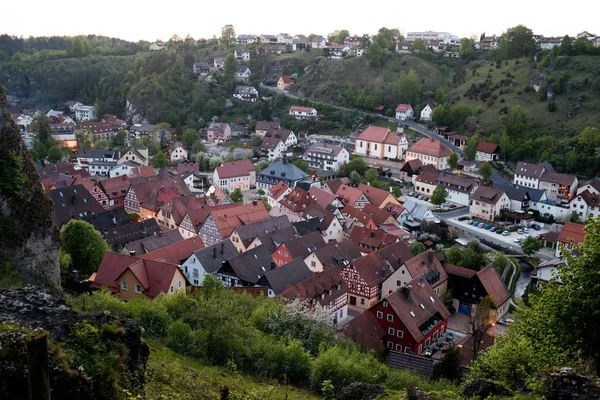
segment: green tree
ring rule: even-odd
[[[166,155],[162,152],[158,152],[153,156],[152,161],[152,166],[156,168],[165,168],[168,162]]]
[[[479,173],[485,183],[490,183],[491,181],[492,174],[493,170],[492,165],[488,162],[486,161],[481,164],[479,168]]]
[[[191,147],[190,153],[193,155],[194,155],[200,152],[204,152],[205,151],[205,147],[204,143],[200,140],[196,140]]]
[[[361,157],[353,157],[344,167],[344,175],[349,177],[352,171],[356,171],[359,175],[360,176],[364,175],[368,168],[363,158]]]
[[[365,175],[364,182],[367,183],[372,183],[377,180],[378,176],[378,173],[376,169],[374,168],[370,168]]]
[[[82,57],[86,55],[84,44],[81,38],[79,37],[75,37],[72,41],[69,50],[69,55],[73,57]]]
[[[259,188],[256,193],[257,195],[262,197],[263,196],[265,195],[265,191],[261,188]]]
[[[418,75],[414,69],[410,69],[408,73],[404,71],[401,72],[398,79],[392,84],[392,91],[397,97],[398,102],[402,102],[410,104],[416,104],[419,100],[422,90],[421,82]]]
[[[499,44],[500,48],[501,56],[506,59],[510,59],[515,58],[531,56],[537,51],[537,45],[534,38],[532,30],[522,25],[518,25],[518,26],[510,28],[502,36]]]
[[[424,52],[427,50],[427,46],[425,40],[421,38],[416,38],[418,39],[415,39],[411,47],[412,50],[418,52]]]
[[[379,43],[374,42],[367,48],[367,59],[370,65],[375,68],[383,66],[387,58],[387,52],[381,47]]]
[[[448,195],[448,193],[446,189],[443,185],[438,185],[434,190],[431,197],[430,202],[435,205],[440,205],[447,201],[446,200]]]
[[[560,45],[558,49],[558,54],[563,55],[569,55],[572,53],[573,47],[570,37],[567,35],[565,35],[562,40]]]
[[[586,154],[591,155],[595,154],[600,146],[600,129],[593,127],[586,127],[579,135],[577,139],[578,144],[580,149]]]
[[[479,136],[477,135],[473,135],[469,140],[464,150],[464,158],[467,160],[471,161],[475,159],[477,150],[477,146],[479,142]]]
[[[221,29],[221,36],[219,40],[219,43],[223,46],[228,48],[234,46],[236,42],[236,34],[233,25],[229,24],[224,26]]]
[[[508,259],[504,254],[500,253],[499,254],[498,253],[494,259],[493,264],[493,265],[497,272],[501,275],[506,267],[508,260]]]
[[[357,186],[361,183],[362,179],[361,175],[356,171],[352,171],[349,176],[349,178],[353,186]]]
[[[451,344],[445,352],[441,361],[437,364],[434,367],[432,379],[446,379],[452,382],[458,382],[463,378],[460,354],[453,343]]]
[[[90,224],[84,221],[78,220],[70,220],[61,231],[60,235],[62,246],[62,250],[68,254],[71,258],[73,268],[78,270],[83,276],[88,275],[96,271],[109,247],[100,233]]]
[[[473,57],[475,50],[475,44],[473,39],[471,38],[462,38],[460,41],[460,45],[459,49],[461,57],[464,59],[468,59],[472,57]]]
[[[238,188],[240,187],[236,188],[230,196],[231,200],[235,202],[239,202],[243,201],[244,196],[240,188]]]
[[[267,212],[269,212],[272,208],[268,201],[268,199],[267,197],[263,197],[262,200],[263,205],[264,205]]]
[[[411,252],[415,256],[420,254],[426,251],[426,248],[424,244],[420,242],[415,242],[410,246]]]
[[[455,170],[459,168],[459,163],[458,165],[459,159],[458,153],[452,152],[448,157],[447,161],[449,166],[453,169]]]
[[[120,130],[113,136],[112,141],[112,146],[116,148],[124,147],[127,137],[127,132],[122,130]]]
[[[50,162],[57,162],[62,160],[63,156],[63,154],[61,150],[58,146],[53,146],[49,148],[47,153],[47,157]]]
[[[108,149],[109,145],[109,143],[106,139],[102,139],[94,143],[94,149],[100,150],[104,150]]]
[[[192,150],[193,146],[195,143],[200,141],[200,134],[197,130],[191,129],[190,130],[189,128],[184,130],[182,134],[181,141],[184,147],[189,150]],[[201,151],[203,150],[198,150]]]
[[[350,35],[349,31],[345,29],[341,29],[343,30],[337,30],[333,33],[328,36],[328,40],[331,42],[342,44],[344,43],[345,38],[349,37]]]
[[[533,237],[529,236],[525,238],[521,244],[521,248],[524,254],[525,254],[529,257],[536,252],[541,248],[541,244],[540,241]]]
[[[298,159],[296,159],[293,163],[295,166],[303,171],[308,174],[311,174],[312,172],[307,162],[307,161],[304,160],[300,158]]]

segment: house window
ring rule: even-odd
[[[421,354],[422,352],[422,345],[419,345],[418,352],[418,354]]]
[[[402,345],[398,344],[396,344],[396,351],[402,352]]]
[[[403,338],[403,331],[399,329],[397,331],[397,335],[399,338]]]
[[[407,354],[411,353],[410,352],[410,348],[407,346],[406,345],[404,352]]]
[[[436,331],[433,336],[433,340],[436,341],[437,341],[438,337],[438,332]]]
[[[429,338],[427,338],[425,342],[425,346],[428,347],[430,347],[431,339]]]
[[[389,341],[387,343],[387,347],[391,349],[393,349],[394,345],[393,342]]]
[[[142,289],[140,285],[136,284],[135,287],[135,293],[142,293]]]
[[[399,280],[398,279],[396,283],[398,287],[402,286],[402,282]]]
[[[311,261],[311,266],[314,267],[316,266],[316,262],[315,261]]]
[[[382,319],[383,317],[383,313],[381,311],[377,311],[377,317],[378,319]]]
[[[383,304],[384,307],[387,307],[388,305],[387,301],[384,301]]]
[[[388,329],[388,334],[392,335],[392,337],[395,333],[395,329],[391,327],[389,328]]]
[[[181,290],[182,286],[182,280],[179,280],[178,283],[178,288],[180,288]]]
[[[170,293],[174,293],[174,286],[170,286]]]
[[[361,299],[361,305],[365,305],[365,299]]]
[[[121,284],[121,288],[123,291],[127,291],[128,289],[128,283],[126,281],[122,281]]]
[[[387,314],[387,321],[392,322],[393,320],[393,315],[391,314]]]

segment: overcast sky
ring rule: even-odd
[[[432,30],[450,32],[462,37],[482,34],[500,34],[508,28],[522,23],[538,34],[549,36],[575,35],[584,30],[600,35],[600,1],[588,0],[564,4],[554,0],[543,2],[528,0],[507,0],[500,2],[465,0],[452,2],[437,0],[400,2],[391,0],[369,1],[322,1],[228,0],[172,1],[106,0],[98,2],[68,2],[63,4],[45,0],[30,0],[25,3],[11,1],[2,5],[4,15],[1,19],[0,32],[26,37],[33,36],[96,34],[136,41],[141,39],[151,41],[158,39],[167,40],[174,34],[184,37],[188,34],[197,39],[219,36],[222,25],[232,24],[237,33],[276,34],[281,32],[325,35],[338,29],[348,29],[351,34],[376,33],[380,27],[399,28],[402,32]]]

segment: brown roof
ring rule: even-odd
[[[563,174],[554,172],[544,172],[541,178],[542,181],[545,181],[559,184],[560,185],[569,186],[573,185],[576,179],[574,175]]]
[[[372,218],[371,216],[361,210],[348,205],[342,211],[342,215],[353,219],[353,220],[358,222],[364,226],[368,226]]]
[[[335,195],[340,199],[344,206],[349,205],[353,206],[359,198],[363,195],[363,191],[357,188],[352,187],[344,184],[340,186]]]
[[[558,241],[562,243],[569,243],[572,241],[576,244],[580,244],[584,242],[586,235],[584,229],[584,225],[576,223],[566,221],[558,236]]]
[[[471,196],[472,200],[483,202],[489,204],[496,204],[500,199],[504,193],[503,191],[486,186],[479,186]]]
[[[280,202],[281,207],[285,207],[294,213],[300,213],[307,209],[313,202],[313,200],[309,193],[302,188],[296,187],[289,192]]]
[[[268,131],[272,129],[280,129],[281,127],[279,122],[265,121],[257,121],[255,126],[255,130],[266,130]]]
[[[458,266],[451,264],[446,264],[445,267],[447,274],[461,277],[465,278],[470,279],[477,275],[477,271],[470,269]]]
[[[119,292],[118,278],[128,269],[130,269],[142,286],[144,294],[151,298],[158,296],[162,292],[167,294],[174,276],[179,269],[177,265],[161,262],[143,259],[111,252],[106,252],[104,257],[94,278],[93,277],[92,287],[98,289],[105,286],[114,293]]]
[[[332,193],[322,189],[316,186],[310,186],[309,193],[311,197],[320,207],[325,208],[331,204],[336,200],[336,196]]]
[[[384,208],[380,208],[374,205],[370,204],[364,207],[362,211],[371,217],[376,225],[381,225],[387,222],[390,218],[395,219],[390,212],[386,211]]]
[[[362,252],[370,252],[376,250],[381,249],[396,242],[398,239],[396,236],[390,235],[381,230],[372,230],[359,227],[354,227],[349,237],[356,245],[360,247]]]
[[[228,207],[222,211],[215,211],[211,212],[222,238],[225,238],[231,235],[232,231],[238,226],[257,222],[269,218],[269,216],[262,202],[258,202],[257,205],[249,204],[240,205],[235,203],[233,207]]]
[[[383,143],[386,137],[391,131],[387,128],[379,127],[371,125],[361,133],[357,138],[357,140],[361,140],[370,142]]]
[[[109,199],[113,199],[123,197],[127,194],[127,190],[128,190],[131,184],[129,177],[125,175],[112,178],[100,180],[98,186],[102,189]]]
[[[327,187],[331,190],[331,192],[335,194],[342,185],[349,185],[351,182],[349,178],[345,177],[341,178],[337,178],[328,180],[326,182]]]
[[[285,143],[289,137],[293,132],[291,130],[287,129],[278,129],[274,130],[268,131],[265,137],[271,137],[280,139]]]
[[[280,79],[286,84],[288,84],[292,82],[291,77],[287,75],[282,75]]]
[[[192,237],[187,239],[186,239],[147,253],[139,255],[140,258],[174,264],[180,264],[188,258],[195,252],[205,247],[200,237]]]
[[[315,111],[315,108],[311,107],[293,106],[291,106],[290,109],[292,111],[304,112],[309,113]]]
[[[411,107],[411,105],[409,104],[399,104],[395,110],[396,111],[403,112],[407,112]]]
[[[398,290],[390,294],[380,301],[387,301],[415,341],[420,341],[424,336],[423,331],[428,323],[433,318],[439,321],[449,318],[450,313],[446,308],[441,300],[428,283],[424,280],[418,278],[411,281],[408,285],[411,288]]]
[[[443,173],[438,174],[437,184],[441,184],[454,190],[464,192],[469,194],[477,183],[475,180],[467,178],[459,177],[454,175]]]
[[[184,192],[182,193],[178,187],[162,187],[155,190],[147,197],[145,201],[141,202],[141,206],[142,208],[156,212],[175,198],[179,197],[187,193]]]
[[[411,152],[430,156],[440,158],[447,157],[451,154],[451,150],[445,146],[439,141],[429,138],[423,138],[408,148],[407,152]]]
[[[370,310],[365,310],[355,318],[348,322],[343,328],[342,332],[345,336],[366,347],[373,350],[378,351],[384,350],[383,339],[386,334],[373,314]]]
[[[496,270],[492,265],[488,265],[477,273],[479,279],[496,308],[500,307],[505,302],[510,298],[510,293],[505,284]]]
[[[310,277],[299,283],[287,287],[284,291],[279,294],[280,297],[290,301],[297,299],[309,301],[315,299],[322,307],[329,307],[335,305],[336,299],[347,292],[347,287],[340,274],[342,267],[332,267],[325,270]]]
[[[162,210],[167,212],[171,214],[176,224],[180,224],[183,219],[188,211],[193,210],[209,207],[206,204],[205,198],[200,198],[193,194],[188,194],[190,195],[186,195],[175,197],[169,202],[160,208]]]
[[[544,171],[544,165],[540,164],[528,163],[519,161],[515,170],[515,174],[531,178],[540,179]]]
[[[498,145],[493,143],[482,141],[480,141],[477,146],[476,150],[483,153],[492,154],[497,152],[499,147]]]
[[[157,175],[149,177],[141,176],[130,177],[130,181],[132,186],[132,189],[135,193],[136,197],[140,204],[144,203],[157,189],[170,187],[177,188],[178,193],[183,194],[189,194],[190,190],[180,176]]]
[[[400,240],[382,249],[377,251],[377,253],[383,261],[394,269],[394,271],[398,269],[404,263],[413,258],[413,255],[406,241]]]
[[[578,195],[579,196],[585,201],[588,206],[594,206],[592,207],[600,206],[600,195],[591,193],[589,190],[585,190]]]
[[[236,177],[245,176],[249,175],[251,171],[256,171],[255,167],[250,160],[238,160],[240,161],[225,162],[219,167],[217,167],[217,172],[220,179],[226,179]]]
[[[361,183],[358,187],[366,196],[371,204],[380,207],[387,199],[392,194],[388,191],[371,186],[367,185]]]
[[[365,281],[369,287],[376,287],[385,281],[394,271],[392,267],[387,265],[379,255],[375,252],[374,252],[352,261],[351,264]]]
[[[424,172],[420,175],[415,178],[415,181],[424,183],[432,185],[436,185],[439,176],[439,172],[435,171],[437,172]]]
[[[411,276],[417,278],[425,278],[430,285],[434,287],[447,280],[448,276],[433,250],[430,249],[412,258],[405,262],[405,265]]]
[[[273,149],[277,148],[278,145],[283,142],[280,138],[270,137],[264,137],[260,146],[261,149]]]
[[[467,335],[458,341],[457,346],[460,346],[460,364],[464,367],[469,367],[475,358],[473,355],[474,345],[474,340],[475,340],[473,335]],[[478,346],[478,351],[480,352],[492,346],[495,342],[495,338],[491,336],[486,332],[483,332],[483,335],[479,345]]]

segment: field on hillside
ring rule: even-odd
[[[481,126],[489,132],[500,132],[499,116],[502,108],[518,105],[525,109],[538,132],[546,134],[559,134],[563,136],[574,136],[587,126],[600,126],[600,97],[589,85],[597,78],[600,68],[600,57],[584,56],[569,57],[563,64],[557,65],[551,73],[544,70],[543,74],[548,80],[565,78],[565,88],[570,81],[571,91],[557,94],[555,100],[557,110],[553,112],[548,111],[548,100],[540,101],[536,92],[528,89],[533,74],[539,75],[539,69],[533,69],[534,65],[526,59],[512,60],[500,64],[499,69],[494,62],[473,62],[468,65],[465,83],[452,90],[451,100],[474,107],[482,107],[483,112],[477,116]],[[477,86],[484,85],[482,92],[487,92],[482,101],[481,91],[478,97],[471,94],[473,85]],[[581,98],[581,105],[578,111],[576,108],[578,96]],[[492,85],[484,84],[489,75]]]

